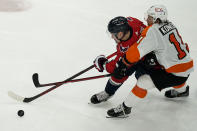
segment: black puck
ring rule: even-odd
[[[19,110],[17,114],[18,114],[18,116],[22,117],[24,115],[24,111],[23,110]]]

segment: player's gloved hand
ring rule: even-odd
[[[153,68],[158,64],[155,54],[151,52],[152,53],[147,54],[144,58],[143,62],[144,64],[148,69]]]
[[[94,65],[96,69],[100,72],[103,72],[105,64],[108,62],[107,58],[103,55],[99,55],[99,57],[98,55],[94,61]]]
[[[129,68],[130,67],[134,64],[128,63],[125,62],[125,58],[121,58],[117,63],[116,65],[116,69],[115,67],[113,74],[112,72],[112,76],[113,76],[117,79],[121,79],[127,75],[127,72]]]

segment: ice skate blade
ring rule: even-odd
[[[122,119],[130,117],[127,115],[124,116],[120,116],[116,117],[112,116],[106,116],[106,118],[121,118]]]

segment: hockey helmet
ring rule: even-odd
[[[127,20],[128,19],[122,16],[120,16],[113,18],[108,24],[108,30],[111,34],[112,33],[124,32],[124,33],[129,30],[129,25]]]
[[[149,16],[153,17],[153,22],[154,22],[158,19],[159,19],[163,22],[167,21],[168,13],[166,7],[163,5],[153,5],[155,6],[151,6],[147,11],[145,14],[145,20],[147,20],[148,16]]]

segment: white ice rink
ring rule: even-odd
[[[196,66],[197,54],[197,6],[197,0],[95,0],[0,0],[0,130],[3,131],[197,131],[197,75],[196,70],[192,73],[188,81],[190,88],[190,97],[183,99],[167,99],[163,96],[164,91],[160,92],[155,89],[149,91],[148,96],[132,110],[130,117],[125,119],[109,119],[105,118],[107,110],[120,104],[130,91],[136,82],[134,76],[130,77],[118,91],[116,95],[107,102],[99,105],[89,105],[88,103],[90,98],[93,94],[103,90],[108,79],[106,78],[88,81],[66,84],[39,98],[29,103],[21,103],[10,98],[6,93],[10,90],[24,97],[31,97],[47,89],[47,87],[36,89],[31,81],[32,74],[36,72],[40,74],[40,82],[45,83],[65,80],[67,78],[92,65],[95,57],[101,54],[108,55],[115,51],[115,43],[106,33],[108,21],[116,16],[132,16],[144,21],[143,19],[145,11],[153,4],[163,4],[167,7],[169,14],[169,18],[178,28],[183,40],[189,44],[191,55]],[[94,68],[80,77],[100,75]],[[17,116],[17,111],[21,109],[25,111],[25,115],[21,118]]]

